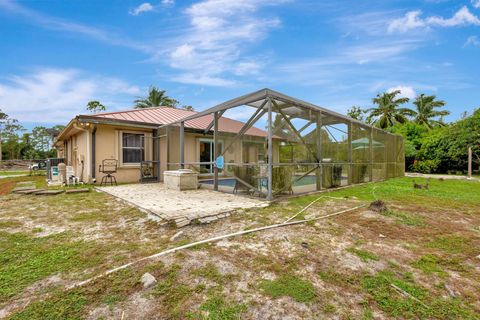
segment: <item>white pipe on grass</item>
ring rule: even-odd
[[[265,230],[299,224],[311,221],[314,221],[331,217],[356,210],[365,206],[365,203],[363,205],[329,214],[319,217],[301,220],[297,221],[280,223],[252,229],[240,231],[224,235],[214,237],[173,248],[142,258],[107,271],[91,278],[70,286],[66,288],[69,290],[83,286],[91,282],[139,263],[143,261],[151,260],[170,253],[196,246],[202,244],[213,242],[232,237],[246,234]]]

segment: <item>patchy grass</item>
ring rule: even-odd
[[[68,292],[57,290],[51,293],[51,295],[44,300],[37,301],[29,305],[23,310],[15,314],[10,318],[13,320],[22,320],[45,319],[51,320],[62,319],[81,319],[85,317],[87,306],[97,306],[102,303],[112,306],[123,300],[134,291],[138,289],[138,281],[139,273],[132,270],[125,269],[112,276],[107,277],[95,282],[89,286],[75,289]]]
[[[0,171],[0,176],[4,176],[21,175],[27,175],[31,172],[28,170],[24,170],[18,171],[20,170],[14,171],[10,171],[2,170],[4,171]]]
[[[38,189],[39,188],[45,188],[47,184],[45,180],[46,180],[44,176],[23,176],[19,177],[12,177],[4,178],[0,179],[0,196],[9,194],[15,187],[18,182],[32,181]]]
[[[426,183],[427,179],[417,178],[413,179],[409,178],[395,178],[383,182],[367,184],[339,190],[333,190],[329,195],[337,197],[341,197],[350,198],[354,197],[369,202],[377,199],[381,199],[385,201],[398,201],[410,204],[418,204],[428,206],[435,204],[441,206],[451,206],[456,207],[462,205],[469,205],[476,206],[480,201],[480,194],[472,191],[480,189],[480,183],[474,181],[448,180],[440,181],[433,179],[429,180],[430,188],[427,190],[413,188],[413,180],[422,184]],[[296,203],[300,205],[305,205],[317,198],[319,195],[310,195],[292,200],[292,203]]]
[[[378,261],[379,259],[379,257],[373,253],[369,251],[355,248],[351,247],[353,248],[348,248],[347,251],[359,257],[362,261],[366,262],[373,261]]]
[[[414,214],[406,212],[403,212],[395,210],[388,210],[386,211],[381,213],[382,215],[395,218],[398,223],[403,224],[409,226],[425,226],[425,222],[423,217],[419,216],[418,214]]]
[[[202,303],[199,309],[207,313],[207,317],[197,314],[193,314],[189,317],[194,318],[204,319],[205,318],[213,320],[230,320],[241,319],[241,314],[247,310],[247,306],[244,304],[234,303],[230,303],[226,301],[224,296],[217,293],[208,298],[204,303]]]
[[[425,273],[429,274],[436,273],[443,276],[447,273],[442,269],[440,261],[441,261],[440,258],[434,255],[427,255],[423,256],[411,265],[421,270]]]
[[[321,195],[309,195],[282,201],[263,209],[252,209],[208,225],[194,225],[183,228],[184,233],[178,241],[170,242],[169,238],[179,230],[145,219],[145,214],[102,193],[75,194],[46,197],[8,195],[0,197],[0,308],[16,305],[8,314],[14,319],[46,319],[119,318],[124,311],[126,319],[164,317],[170,319],[207,319],[274,318],[290,317],[294,318],[407,319],[476,319],[480,313],[478,285],[479,271],[475,266],[480,240],[477,227],[480,223],[480,184],[469,181],[430,181],[430,190],[417,190],[412,188],[412,179],[404,178],[333,191],[326,194],[346,200],[321,199],[307,213],[319,215],[348,208],[377,199],[383,199],[390,209],[384,216],[361,210],[307,224],[269,230],[216,243],[211,243],[160,257],[159,261],[147,260],[76,289],[62,292],[62,287],[133,260],[183,244],[255,226],[281,222]],[[157,286],[145,290],[138,279],[147,271],[157,278]],[[386,264],[362,263],[345,255],[345,249],[367,263],[380,260]],[[0,190],[5,183],[15,184],[18,178],[0,179]],[[401,287],[408,295],[400,294],[391,284]],[[50,278],[61,279],[60,283],[48,284]],[[235,274],[226,273],[220,270],[235,270]],[[381,265],[387,265],[385,270],[375,270]],[[292,298],[274,301],[278,296]],[[421,179],[415,179],[417,183],[426,183]],[[36,177],[21,177],[30,180]]]
[[[187,286],[178,282],[178,273],[181,268],[179,265],[173,265],[168,269],[161,273],[160,276],[159,283],[154,287],[153,295],[161,297],[162,301],[162,304],[166,306],[167,311],[170,316],[176,318],[180,317],[183,311],[182,309],[183,303],[196,291],[188,286]]]
[[[78,291],[72,291],[68,293],[58,292],[46,300],[33,303],[23,310],[13,315],[10,319],[13,320],[22,320],[43,319],[47,320],[66,319],[81,319],[85,307],[88,303],[87,297]]]
[[[410,274],[405,273],[399,277],[391,271],[384,270],[372,275],[365,275],[363,278],[363,288],[369,292],[379,308],[392,317],[400,317],[410,319],[426,318],[449,319],[478,319],[477,315],[472,311],[472,307],[468,305],[460,299],[437,297],[430,294],[428,290],[416,284]],[[392,284],[398,287],[408,294],[404,295],[394,288]]]
[[[20,221],[11,219],[7,219],[9,220],[0,220],[0,229],[16,228],[21,226],[23,225]]]
[[[470,269],[463,264],[462,264],[460,260],[452,257],[448,258],[443,258],[433,254],[429,254],[423,256],[416,261],[411,265],[423,271],[424,273],[429,274],[435,273],[442,277],[447,275],[446,269],[459,272],[466,272]]]
[[[323,281],[327,282],[336,286],[345,287],[356,287],[360,282],[360,278],[354,273],[348,272],[350,273],[342,273],[331,269],[324,271],[320,271],[318,274]]]
[[[71,236],[65,233],[53,235],[41,238],[35,238],[27,234],[0,232],[0,250],[2,253],[0,256],[0,302],[4,302],[9,298],[19,293],[25,288],[35,282],[58,272],[67,271],[74,269],[81,270],[94,265],[99,262],[95,255],[93,245],[85,242],[72,241]]]
[[[470,243],[470,239],[461,236],[455,235],[442,235],[438,236],[427,244],[426,247],[431,248],[438,249],[446,253],[451,254],[458,254],[470,252],[475,249],[471,247]]]
[[[278,279],[274,280],[264,280],[260,283],[260,287],[263,293],[272,297],[277,298],[283,296],[289,296],[296,300],[296,301],[305,303],[310,302],[315,299],[316,295],[315,289],[312,283],[306,280],[301,279],[295,276],[289,275],[281,275]]]
[[[220,273],[218,269],[213,263],[209,263],[204,267],[197,269],[193,271],[193,274],[204,278],[217,283],[221,284],[223,281],[224,276]]]

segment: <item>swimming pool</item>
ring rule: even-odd
[[[294,186],[300,186],[311,185],[316,184],[316,176],[312,175],[308,175],[294,183]],[[219,179],[218,184],[220,185],[218,186],[232,187],[232,189],[235,185],[235,179],[233,178],[227,178],[223,179]],[[213,185],[214,180],[212,179],[209,179],[205,180],[201,180],[198,182],[202,184]],[[262,184],[266,185],[266,178],[262,178]],[[301,176],[296,176],[299,177]]]

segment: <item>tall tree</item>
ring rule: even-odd
[[[413,103],[416,108],[414,121],[418,124],[426,127],[431,129],[435,126],[443,126],[444,124],[442,117],[450,114],[450,112],[446,110],[435,110],[445,106],[446,102],[442,100],[436,100],[436,96],[434,95],[429,96],[424,94],[419,94],[421,95],[417,96]],[[434,118],[440,118],[437,120]]]
[[[172,98],[167,96],[165,90],[160,90],[156,87],[152,86],[149,89],[149,93],[147,97],[134,100],[136,110],[137,109],[163,106],[170,107],[174,107],[174,108],[178,105],[178,101]]]
[[[2,143],[5,141],[11,141],[18,140],[17,132],[25,129],[20,125],[16,119],[11,118],[5,113],[0,109],[0,162],[2,159]]]
[[[376,126],[384,129],[391,127],[396,123],[404,123],[408,121],[408,116],[414,116],[415,112],[408,108],[402,108],[401,106],[409,101],[409,98],[403,97],[396,97],[400,94],[400,90],[396,90],[391,92],[386,92],[377,95],[377,97],[373,99],[373,103],[377,105],[376,107],[366,110],[370,113],[366,120],[369,122],[373,121]]]
[[[347,111],[347,115],[352,118],[360,121],[364,121],[366,120],[364,115],[367,113],[367,110],[365,110],[360,107],[356,106],[353,106]]]
[[[49,151],[51,148],[51,136],[46,127],[42,126],[37,126],[32,129],[31,137],[30,135],[30,140],[36,150],[40,151],[45,152]]]
[[[106,107],[98,101],[95,100],[89,101],[87,104],[86,110],[91,112],[96,113],[107,110],[106,109]]]
[[[194,106],[189,105],[186,105],[182,106],[182,109],[190,111],[195,111],[193,107]]]

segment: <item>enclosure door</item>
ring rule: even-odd
[[[199,162],[203,162],[201,163],[207,162],[212,163],[215,161],[214,150],[214,144],[213,139],[200,139],[199,142]],[[200,167],[200,172],[203,173],[213,173],[213,165],[211,164],[201,164]],[[218,146],[220,155],[222,152],[222,144],[220,141]]]

